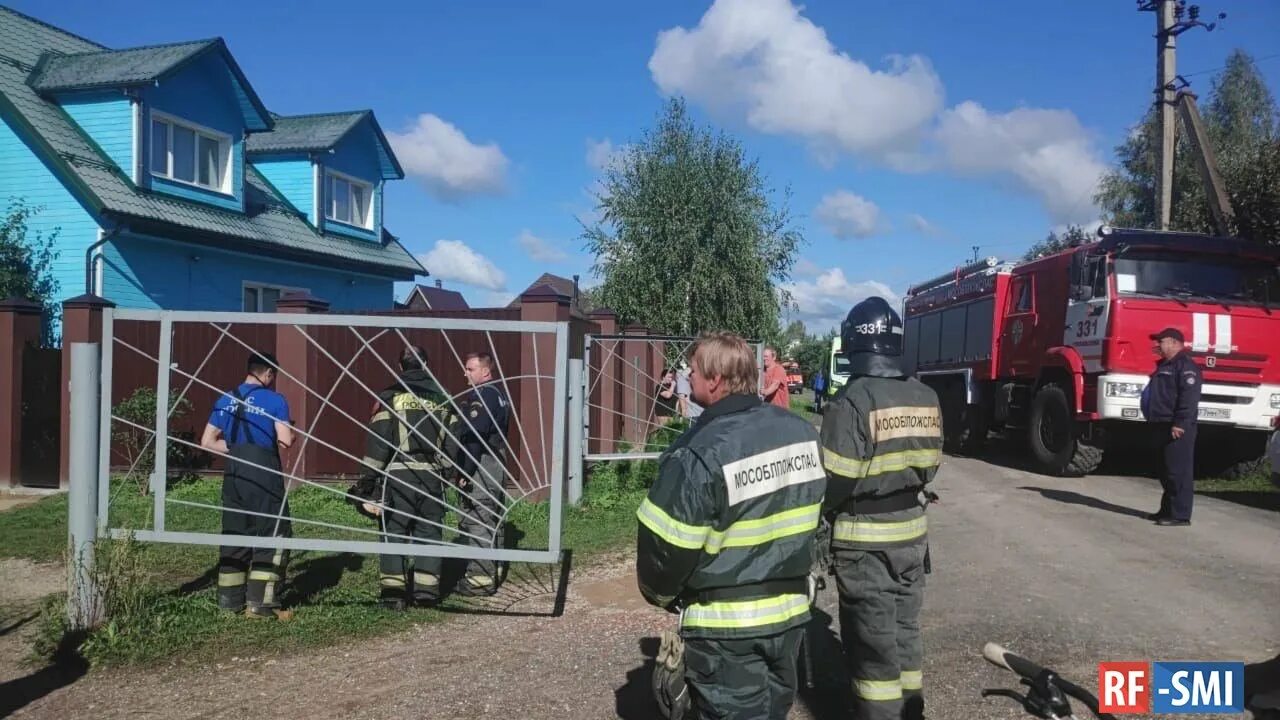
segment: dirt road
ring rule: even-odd
[[[1012,684],[1009,677],[980,661],[981,644],[991,639],[1047,663],[1087,686],[1094,684],[1096,661],[1112,659],[1265,659],[1280,649],[1280,515],[1201,497],[1190,528],[1158,528],[1138,517],[1159,499],[1155,481],[1126,478],[1051,479],[973,460],[949,458],[938,478],[944,501],[931,515],[933,566],[925,614],[926,688],[931,718],[1020,718],[1011,701],[979,699],[981,687]],[[561,617],[553,617],[552,569],[523,569],[501,596],[476,606],[477,612],[401,635],[290,657],[237,659],[214,667],[175,666],[140,672],[94,674],[26,705],[15,717],[176,718],[268,717],[291,718],[652,718],[645,658],[672,617],[644,606],[635,593],[628,559],[574,574]],[[824,668],[817,691],[797,702],[794,718],[839,718],[838,646],[819,615],[815,664]],[[819,605],[834,616],[834,597],[827,590]]]

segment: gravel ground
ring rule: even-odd
[[[1022,717],[1009,700],[979,698],[981,688],[1014,685],[1009,675],[980,661],[982,643],[992,640],[1049,665],[1088,688],[1094,685],[1099,660],[1184,659],[1261,660],[1280,653],[1280,515],[1200,497],[1191,528],[1158,528],[1138,517],[1158,501],[1158,488],[1152,480],[1110,477],[1056,480],[970,459],[949,458],[938,478],[944,501],[930,512],[933,564],[924,616],[926,689],[931,719]],[[215,666],[192,667],[177,660],[169,667],[93,674],[31,702],[14,715],[23,718],[212,718],[253,716],[268,718],[651,718],[646,657],[654,652],[658,633],[672,624],[671,616],[643,605],[635,589],[628,557],[573,572],[562,614],[554,617],[556,572],[554,568],[520,568],[500,596],[475,603],[471,613],[395,636],[287,657],[236,658]],[[823,593],[813,635],[819,687],[800,698],[794,718],[840,718],[840,653],[829,624],[836,602],[830,590]]]

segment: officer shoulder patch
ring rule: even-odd
[[[1194,385],[1196,381],[1194,375],[1188,374],[1187,378],[1186,379],[1186,383],[1189,385]]]
[[[787,487],[825,478],[826,474],[820,459],[818,442],[806,441],[785,446],[747,457],[722,466],[730,506],[780,490]]]

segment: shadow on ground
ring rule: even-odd
[[[28,704],[76,681],[87,673],[90,664],[79,654],[78,649],[85,638],[85,632],[67,633],[54,651],[51,664],[27,676],[0,684],[0,717],[5,717]]]
[[[807,708],[816,720],[844,720],[848,718],[853,699],[841,643],[831,615],[817,607],[813,607],[800,654],[798,695],[797,702]]]
[[[1250,507],[1276,512],[1280,512],[1280,493],[1264,491],[1251,491],[1202,491],[1195,493],[1199,496],[1210,497]]]
[[[499,567],[500,583],[494,595],[469,597],[453,593],[466,570],[467,561],[456,559],[446,560],[442,585],[446,593],[446,599],[439,609],[447,613],[520,617],[560,617],[564,611],[572,563],[572,550],[563,550],[558,564],[526,563],[501,563]],[[504,532],[503,544],[506,549],[517,549],[524,533],[508,525]]]
[[[1117,504],[1087,495],[1073,491],[1029,486],[1021,486],[1017,489],[1028,491],[1037,492],[1047,499],[1068,504],[1085,506],[1135,518],[1145,519],[1148,511]]]
[[[626,682],[615,691],[615,710],[617,717],[623,720],[650,720],[661,717],[658,706],[654,698],[652,684],[656,657],[660,644],[660,639],[656,637],[646,637],[639,640],[639,651],[644,659],[641,665],[626,673]]]

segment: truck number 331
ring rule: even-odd
[[[1083,320],[1076,322],[1076,338],[1093,336],[1096,332],[1098,327],[1098,320],[1096,318]]]

